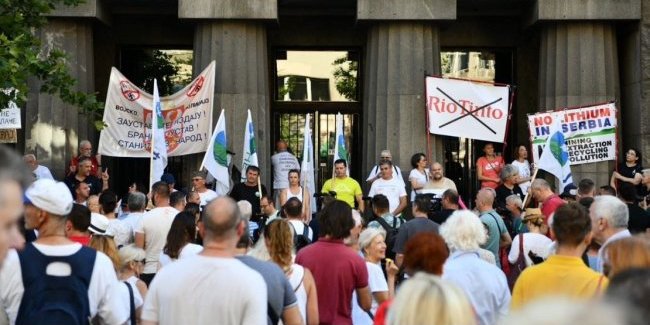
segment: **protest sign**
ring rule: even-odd
[[[429,132],[435,134],[475,139],[500,143],[504,141],[510,105],[509,87],[461,80],[426,77],[426,99],[429,123]]]
[[[0,129],[21,129],[21,121],[20,110],[17,106],[14,101],[9,101],[8,107],[2,108],[0,110]],[[0,90],[6,94],[9,95],[14,88],[5,88]]]
[[[528,116],[529,129],[531,137],[533,161],[538,161],[550,131],[550,127],[556,119],[560,119],[562,129],[568,149],[570,165],[575,165],[616,159],[616,130],[617,124],[615,103],[608,103],[594,106],[540,113]]]
[[[103,120],[106,126],[101,132],[98,152],[103,155],[121,157],[138,157],[145,158],[150,156],[151,144],[151,129],[153,96],[136,87],[114,67],[111,72]],[[161,98],[162,114],[164,122],[165,135],[168,156],[178,156],[201,152],[205,152],[210,141],[214,87],[215,65],[213,60],[201,74],[182,90],[172,95]]]

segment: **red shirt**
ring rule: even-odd
[[[321,238],[316,242],[300,250],[295,261],[312,272],[317,289],[319,316],[320,324],[352,324],[351,315],[352,307],[351,303],[353,291],[358,288],[368,287],[368,273],[366,264],[362,258],[351,249],[344,245],[342,240],[332,240]]]
[[[548,218],[549,218],[551,214],[553,214],[558,207],[564,204],[566,204],[566,202],[560,198],[557,194],[553,194],[544,200],[541,207],[541,211],[544,216],[544,221],[548,226]]]
[[[101,178],[101,172],[99,169],[99,164],[95,156],[91,156],[90,158],[92,163],[91,172],[90,174],[97,177]],[[77,157],[72,158],[69,165],[77,167],[80,156],[75,156]],[[72,175],[74,173],[70,173],[68,169],[68,175]]]
[[[494,160],[490,161],[485,157],[480,157],[477,162],[477,168],[480,168],[482,172],[482,176],[491,178],[500,179],[500,173],[504,165],[504,159],[500,156],[496,156]],[[487,187],[495,189],[500,185],[498,183],[491,181],[481,181],[481,188]]]
[[[85,246],[88,246],[89,243],[91,238],[89,237],[91,236],[71,236],[67,238],[74,242],[79,243]]]

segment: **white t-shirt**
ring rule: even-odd
[[[133,292],[134,300],[134,305],[136,309],[144,305],[144,300],[136,284],[139,278],[132,276],[125,281],[119,281],[115,284],[116,288],[116,292],[119,292],[121,299],[119,299],[123,309],[129,311],[129,325],[130,323],[130,296],[129,291],[127,287],[123,282],[128,282],[131,286]]]
[[[299,220],[287,219],[290,223],[292,227],[293,225],[292,231],[295,231],[297,235],[302,235],[304,231],[305,223]],[[308,226],[308,237],[313,243],[313,233],[312,229]]]
[[[114,290],[114,286],[118,281],[112,262],[104,253],[97,252],[88,289],[88,295],[91,317],[98,316],[101,324],[121,324],[129,318],[128,309],[124,310],[121,306],[123,304],[121,296]],[[15,250],[10,250],[0,270],[0,299],[2,306],[9,318],[10,324],[15,323],[24,291],[22,272],[18,255]],[[82,245],[78,243],[56,246],[36,244],[33,245],[42,253],[49,256],[66,256],[73,255],[81,249]],[[65,272],[65,267],[62,269],[52,265],[47,270]]]
[[[158,266],[158,262],[159,256],[166,242],[168,232],[175,217],[180,212],[172,207],[159,207],[146,212],[142,217],[135,230],[135,232],[145,234],[145,242],[146,262],[143,273],[148,274],[156,273]]]
[[[181,259],[196,255],[202,251],[203,247],[199,245],[191,243],[187,243],[180,251],[178,259]],[[176,260],[171,258],[163,252],[160,252],[160,258],[159,262],[161,268],[171,263]]]
[[[549,256],[549,247],[552,243],[551,239],[544,235],[529,232],[523,234],[524,241],[523,245],[523,249],[527,266],[533,265],[532,261],[528,255],[528,253],[532,251],[536,255],[545,259]],[[510,251],[509,250],[508,259],[510,263],[515,263],[519,257],[519,246],[520,236],[518,235],[513,238]]]
[[[127,223],[131,229],[133,237],[135,234],[135,229],[137,229],[140,222],[144,213],[142,212],[130,212],[125,218],[120,221]]]
[[[524,160],[524,162],[523,163],[518,161],[519,160],[514,160],[511,164],[516,167],[518,168],[520,178],[524,178],[531,177],[530,165],[528,161],[529,160]],[[524,194],[525,195],[528,191],[529,186],[530,188],[531,183],[532,182],[528,181],[520,184],[518,184]]]
[[[421,173],[418,169],[412,169],[409,175],[409,181],[416,180],[418,184],[422,184],[422,186],[426,185],[429,179],[428,170],[425,169],[425,174]],[[412,190],[411,193],[411,199],[410,197],[411,202],[414,201],[416,194],[416,190]],[[417,192],[419,193],[419,189]]]
[[[51,172],[46,166],[38,165],[36,169],[33,172],[35,176],[36,174],[36,179],[54,179],[52,174],[51,173]]]
[[[215,191],[208,189],[204,192],[203,193],[199,192],[196,192],[199,194],[200,200],[200,206],[202,207],[206,205],[211,201],[217,198],[219,196],[218,195]]]
[[[380,174],[380,167],[379,165],[375,165],[371,170],[368,177],[365,181],[369,181],[372,179],[376,177]],[[403,184],[404,182],[401,170],[399,166],[393,165],[393,178],[398,178],[396,179],[400,180]],[[380,178],[376,179],[379,180]]]
[[[371,294],[377,292],[388,292],[388,285],[380,265],[366,261],[369,279],[368,280],[368,284]],[[369,316],[359,305],[357,300],[356,291],[354,291],[352,301],[353,310],[352,311],[352,319],[354,325],[366,325],[364,324],[372,325],[373,321]],[[372,299],[371,312],[374,316],[378,307],[378,303],[375,299],[373,294]]]
[[[235,258],[221,258],[196,255],[173,263],[160,270],[151,283],[141,315],[142,320],[157,322],[161,325],[194,324],[267,324],[267,287],[261,275]]]
[[[273,186],[274,190],[283,189],[289,187],[288,175],[289,170],[294,169],[300,169],[300,165],[296,157],[287,151],[279,152],[275,154],[271,157],[272,161],[273,169]]]
[[[134,237],[133,230],[130,224],[122,220],[116,219],[109,219],[109,225],[108,223],[107,233],[112,234],[115,242],[116,247],[124,246],[134,242]]]
[[[380,178],[373,182],[370,190],[368,196],[373,197],[374,195],[381,194],[385,195],[388,199],[389,203],[389,209],[391,213],[396,210],[399,205],[401,197],[405,197],[407,195],[405,190],[404,183],[395,177],[391,178],[393,179],[387,180]]]

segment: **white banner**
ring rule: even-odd
[[[582,108],[540,113],[528,116],[529,129],[531,137],[533,161],[538,161],[550,131],[550,127],[556,119],[560,119],[562,129],[568,149],[570,165],[575,165],[616,159],[616,131],[617,123],[615,103],[606,103]]]
[[[21,129],[21,124],[20,109],[17,108],[13,102],[12,102],[9,108],[4,109],[0,110],[0,129]]]
[[[500,143],[504,141],[509,111],[509,87],[460,80],[426,77],[426,95],[429,124],[429,132],[435,134],[475,139]]]
[[[117,69],[113,68],[111,72],[103,120],[107,126],[101,132],[98,152],[103,155],[121,157],[134,157],[145,158],[150,156],[151,144],[151,125],[153,96],[145,92],[134,85],[121,74]],[[161,98],[162,114],[164,122],[168,156],[178,156],[196,153],[205,152],[210,140],[212,121],[212,108],[214,89],[215,63],[213,60],[202,73],[187,86],[175,94]]]

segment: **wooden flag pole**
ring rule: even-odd
[[[260,205],[261,207],[263,192],[262,194],[261,179],[260,175],[258,172],[257,180],[258,184],[258,188],[259,196]]]
[[[532,177],[531,178],[530,183],[531,181],[531,187],[530,185],[529,190],[526,194],[522,205],[522,209],[525,210],[530,193],[532,190],[532,183],[536,178],[539,168],[535,168],[535,170]]]

